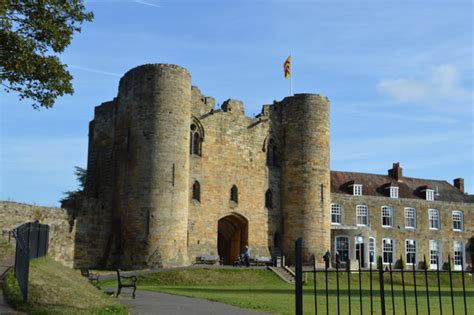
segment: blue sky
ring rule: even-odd
[[[74,76],[75,95],[60,98],[52,109],[33,110],[27,101],[19,102],[15,96],[1,91],[1,122],[0,199],[56,206],[64,191],[76,189],[74,166],[87,166],[88,123],[93,117],[94,107],[116,96],[119,78],[130,68],[147,63],[171,63],[183,66],[192,73],[193,83],[206,95],[215,97],[219,104],[229,98],[244,100],[247,116],[259,113],[262,105],[283,98],[289,94],[288,81],[283,79],[282,64],[291,50],[293,61],[293,91],[324,94],[331,100],[331,169],[385,174],[394,162],[400,162],[406,176],[452,181],[455,177],[464,177],[468,193],[474,193],[473,45],[472,1],[165,1],[152,0],[120,1],[90,0],[85,4],[95,15],[94,21],[85,25],[61,57]]]

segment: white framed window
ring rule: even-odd
[[[405,228],[414,229],[416,228],[416,209],[414,208],[408,207],[404,209],[405,213]]]
[[[433,230],[436,230],[440,228],[440,220],[439,211],[436,209],[429,209],[429,228]]]
[[[438,263],[441,263],[440,246],[440,245],[439,241],[435,240],[431,240],[429,241],[430,255],[430,269],[437,269],[438,267]]]
[[[353,187],[353,195],[356,196],[362,196],[362,185],[360,184],[354,184]]]
[[[385,227],[392,227],[393,225],[393,208],[389,206],[382,206],[381,210],[382,218],[382,226]]]
[[[369,263],[373,263],[372,264],[376,262],[376,242],[375,238],[371,237],[369,237]]]
[[[383,263],[393,263],[394,245],[394,241],[391,239],[384,238],[382,241],[382,255]]]
[[[464,245],[462,241],[454,241],[453,245],[454,255],[454,270],[462,270],[463,264],[464,264],[463,260],[464,254]]]
[[[461,211],[455,210],[453,211],[452,212],[453,230],[456,231],[463,231],[463,212]]]
[[[349,238],[346,236],[336,236],[335,241],[335,251],[339,253],[341,262],[347,262],[349,259]]]
[[[416,240],[407,239],[405,243],[406,255],[406,263],[409,264],[415,264],[416,266],[416,259],[417,247]]]
[[[430,189],[426,189],[426,200],[431,201],[435,200],[434,199],[434,190]]]
[[[331,224],[338,225],[342,224],[342,206],[338,204],[331,204]]]
[[[390,189],[390,198],[398,198],[399,194],[399,188],[397,187],[391,186]]]
[[[357,205],[356,208],[356,217],[357,225],[360,226],[368,226],[368,215],[369,209],[368,211],[368,206],[364,205]]]

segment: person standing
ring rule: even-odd
[[[244,262],[247,267],[251,266],[250,265],[250,261],[249,263],[250,257],[250,249],[248,245],[245,245],[244,254],[243,252]]]

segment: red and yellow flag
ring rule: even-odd
[[[286,79],[290,78],[291,74],[291,54],[285,61],[283,66],[284,68],[284,73],[285,79]]]

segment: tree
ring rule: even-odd
[[[75,170],[74,173],[79,183],[79,188],[73,191],[64,192],[65,197],[60,200],[61,207],[67,210],[72,218],[72,219],[76,218],[79,210],[80,205],[80,201],[84,194],[84,189],[86,181],[87,174],[87,170],[81,167],[75,166]]]
[[[70,44],[73,34],[81,31],[81,24],[85,21],[93,21],[93,12],[86,12],[82,0],[59,1],[55,0],[1,0],[0,5],[0,81],[7,92],[14,91],[18,93],[20,99],[31,99],[33,108],[38,109],[42,107],[49,108],[53,106],[56,98],[65,94],[73,94],[74,90],[71,83],[72,76],[67,70],[67,66],[60,61],[57,54],[62,53],[66,47]]]

